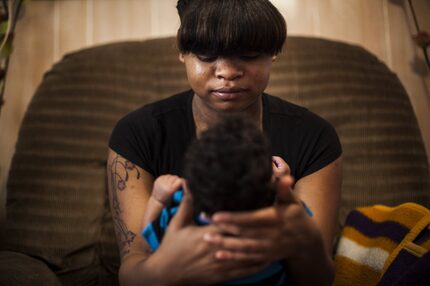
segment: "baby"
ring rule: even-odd
[[[276,199],[276,189],[275,185],[278,177],[288,173],[288,167],[280,157],[272,157],[268,140],[262,131],[252,122],[242,117],[229,116],[201,134],[200,138],[194,141],[186,153],[184,165],[184,180],[178,176],[170,175],[159,176],[155,181],[152,194],[148,206],[144,221],[145,227],[142,234],[153,251],[158,248],[170,220],[177,210],[182,198],[184,188],[192,194],[195,223],[202,225],[210,223],[210,217],[217,211],[246,211],[265,207],[274,203]],[[229,285],[284,285],[285,279],[285,271],[283,263],[279,261],[273,263],[263,270],[251,276],[236,280],[225,282]],[[161,215],[157,209],[157,205],[160,210],[162,205]]]

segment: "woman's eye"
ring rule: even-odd
[[[199,60],[205,62],[212,62],[216,60],[217,58],[217,56],[201,55],[196,55]]]

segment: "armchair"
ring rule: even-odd
[[[184,68],[178,60],[174,37],[136,42],[121,42],[84,49],[67,55],[47,72],[30,104],[21,127],[7,185],[7,219],[1,227],[0,262],[0,285],[117,285],[119,258],[107,197],[105,165],[109,135],[116,121],[124,114],[142,105],[168,96],[188,88]],[[429,168],[419,128],[407,94],[396,76],[382,62],[361,47],[317,38],[289,37],[286,53],[279,56],[274,65],[268,92],[306,107],[330,121],[338,131],[344,152],[344,175],[341,212],[339,218],[340,228],[348,211],[355,207],[374,204],[396,205],[410,200],[430,208],[430,189]]]

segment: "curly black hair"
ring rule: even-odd
[[[273,204],[274,192],[271,182],[272,174],[272,162],[269,141],[263,132],[252,122],[248,119],[236,116],[228,116],[213,127],[202,133],[200,138],[191,144],[185,156],[184,167],[184,176],[194,200],[194,209],[197,214],[203,211],[209,215],[221,210],[230,211],[237,211],[252,210]]]
[[[287,31],[285,19],[275,6],[268,0],[179,0],[177,3],[177,8],[181,23],[177,33],[177,43],[179,51],[185,54],[190,53],[208,55],[222,55],[226,56],[233,55],[237,55],[246,52],[258,52],[270,55],[275,55],[281,52],[286,39]]]

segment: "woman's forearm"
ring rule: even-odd
[[[291,280],[294,282],[293,285],[322,285],[320,286],[328,285],[332,285],[335,273],[334,262],[324,249],[322,241],[315,243],[312,250],[308,249],[303,251],[303,255],[296,257],[287,263],[287,267],[291,276]]]
[[[134,286],[157,285],[164,286],[173,285],[169,279],[170,276],[164,274],[161,266],[157,264],[157,256],[153,255],[148,256],[141,254],[132,254],[123,259],[119,272],[119,280],[121,286]]]

